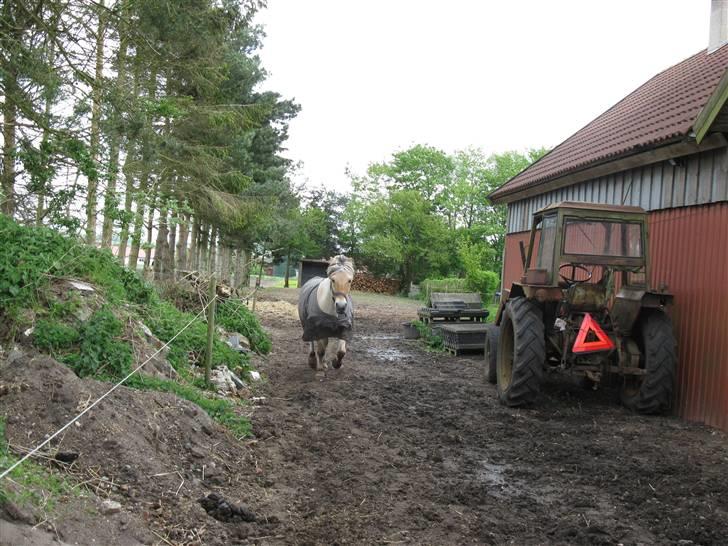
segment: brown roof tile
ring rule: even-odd
[[[512,193],[545,182],[598,163],[687,136],[697,117],[728,68],[728,44],[710,54],[704,50],[669,68],[654,77],[556,147],[551,152],[507,182],[491,194],[491,198],[500,198]]]

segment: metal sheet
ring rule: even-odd
[[[679,208],[653,212],[648,215],[650,238],[651,283],[654,288],[666,283],[667,291],[675,295],[672,315],[678,346],[678,365],[676,383],[675,412],[686,420],[702,422],[728,432],[728,201],[707,205]],[[521,232],[506,236],[503,283],[506,289],[523,274],[518,242],[528,243],[529,232]]]
[[[652,269],[651,274],[653,287],[664,282],[675,296],[673,320],[678,343],[678,362],[676,408],[679,415],[689,420],[699,421],[728,431],[728,202],[709,205],[661,211],[649,214]]]
[[[634,169],[551,191],[509,204],[509,209],[518,213],[510,215],[507,228],[509,234],[530,229],[531,217],[535,211],[549,204],[567,200],[593,202],[617,205],[627,204],[641,206],[650,212],[680,206],[688,206],[728,200],[728,147],[677,159],[674,165],[667,161],[656,163],[650,166]]]

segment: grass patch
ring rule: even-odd
[[[210,398],[200,389],[194,386],[181,384],[173,381],[135,375],[128,381],[128,386],[142,390],[151,390],[172,393],[195,404],[205,411],[212,419],[224,426],[238,438],[250,436],[252,431],[250,422],[247,418],[236,413],[234,409],[240,405],[226,399]]]
[[[21,507],[31,507],[44,514],[52,512],[61,498],[70,495],[80,495],[79,490],[68,482],[65,478],[52,473],[49,469],[31,460],[27,460],[13,471],[0,482],[0,504],[11,502]],[[7,469],[20,458],[11,453],[5,435],[5,420],[0,417],[0,470]]]

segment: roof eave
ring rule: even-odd
[[[716,88],[698,115],[693,126],[693,130],[695,134],[696,141],[699,145],[708,133],[719,112],[728,101],[728,70],[727,68]]]
[[[570,172],[558,177],[550,179],[500,195],[495,195],[498,190],[488,195],[488,199],[494,204],[506,204],[536,195],[596,178],[670,159],[728,146],[728,141],[721,133],[715,133],[707,136],[699,143],[691,138],[680,137],[663,143],[658,147],[653,147],[636,153],[626,154],[595,164],[590,165],[580,170]]]

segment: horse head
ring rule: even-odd
[[[351,259],[342,254],[331,259],[327,271],[327,275],[331,283],[331,290],[334,300],[337,314],[345,314],[348,304],[348,297],[354,276],[354,265]]]

